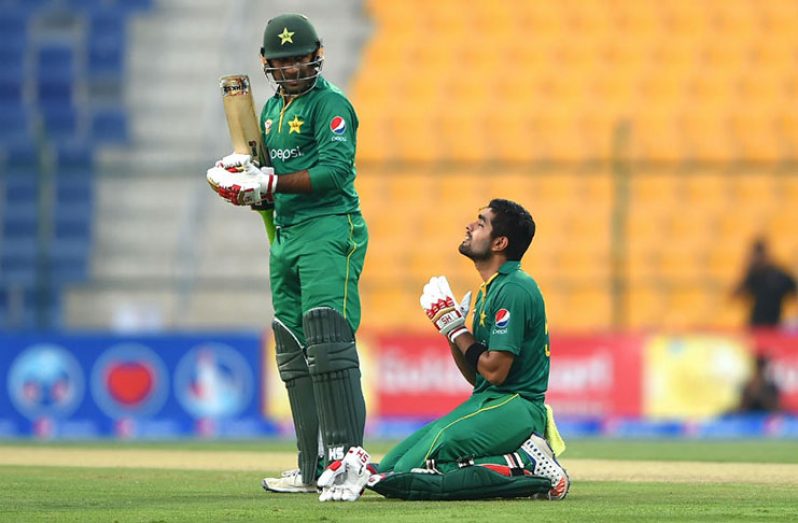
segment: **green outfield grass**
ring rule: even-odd
[[[525,500],[456,502],[404,502],[385,499],[368,492],[358,503],[320,504],[313,495],[279,495],[263,493],[258,486],[262,474],[249,471],[215,471],[22,466],[0,466],[0,521],[325,521],[434,521],[481,522],[532,520],[543,521],[789,521],[798,519],[798,484],[675,483],[576,481],[568,498],[560,503]],[[660,441],[572,440],[565,459],[670,460],[694,460],[724,462],[798,463],[798,441]],[[291,451],[291,442],[272,442],[100,443],[32,444],[5,441],[1,446],[8,451],[42,448],[91,449],[170,449],[223,452],[252,451]],[[381,453],[391,446],[389,442],[370,444],[373,453]]]

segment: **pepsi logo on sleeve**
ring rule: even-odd
[[[346,130],[346,122],[343,117],[339,116],[332,117],[330,124],[330,128],[333,133],[337,135],[342,135]]]
[[[495,317],[495,328],[506,328],[510,321],[510,312],[506,309],[502,308],[497,311]]]

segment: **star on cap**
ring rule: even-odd
[[[293,43],[292,37],[296,33],[288,31],[287,27],[284,27],[284,31],[277,36],[281,39],[281,45],[284,45],[286,43]]]
[[[304,123],[304,121],[299,120],[298,115],[295,115],[294,119],[288,122],[290,128],[289,133],[289,134],[296,133],[300,133],[301,131],[301,127]]]

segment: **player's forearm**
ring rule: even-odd
[[[478,343],[470,332],[465,332],[457,337],[454,344],[461,356],[463,362],[468,370],[473,369],[489,382],[495,385],[501,385],[506,380],[514,357],[510,353],[503,351],[492,351]],[[476,360],[475,366],[469,362],[468,351],[473,349],[475,345],[482,347],[482,351]]]
[[[455,343],[449,343],[452,356],[459,370],[465,379],[473,386],[476,382],[476,374],[468,365],[462,352]],[[459,337],[463,337],[466,335],[464,334]]]

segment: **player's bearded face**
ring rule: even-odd
[[[480,261],[489,259],[492,255],[491,244],[492,246],[491,228],[488,215],[483,210],[480,214],[477,220],[467,225],[466,230],[466,234],[458,249],[460,253],[474,261]]]
[[[292,95],[304,94],[314,86],[321,69],[322,58],[313,54],[305,56],[263,60],[264,71],[280,88],[283,94]]]

